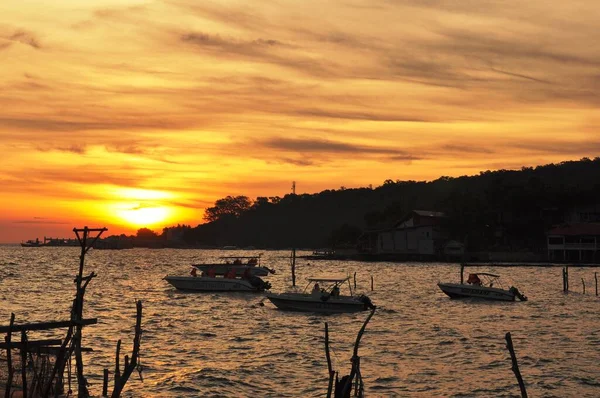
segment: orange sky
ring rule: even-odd
[[[73,226],[108,226],[109,234],[134,231],[145,224],[156,230],[179,223],[200,224],[204,208],[226,195],[284,196],[295,179],[299,192],[311,193],[339,187],[379,186],[387,179],[434,179],[442,175],[457,176],[489,169],[516,168],[599,155],[600,41],[596,40],[600,8],[598,1],[550,2],[546,1],[352,0],[341,2],[304,1],[88,0],[4,0],[0,2],[0,170],[0,242],[16,242],[46,235],[71,237]]]

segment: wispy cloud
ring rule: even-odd
[[[5,37],[6,39],[11,41],[16,42],[27,45],[35,49],[41,49],[41,45],[39,41],[32,33],[21,30],[19,30]]]

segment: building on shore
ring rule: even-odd
[[[596,263],[600,261],[600,223],[594,222],[582,222],[576,223],[563,224],[556,226],[548,231],[546,235],[547,239],[548,261],[555,262],[568,262],[591,263]]]
[[[358,239],[358,250],[361,254],[382,259],[399,260],[437,260],[444,259],[444,248],[449,241],[443,224],[446,217],[442,212],[419,210],[412,210],[390,227],[370,230],[365,231]],[[461,242],[455,242],[448,248],[452,253],[452,257],[461,257],[463,249]],[[459,258],[451,258],[456,261]]]

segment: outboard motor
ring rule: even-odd
[[[268,290],[272,287],[271,286],[270,282],[262,280],[261,278],[256,276],[251,276],[248,280],[249,283],[254,287],[261,290]]]
[[[365,306],[367,308],[371,309],[375,309],[376,307],[372,302],[368,296],[364,295],[360,295],[358,298]]]
[[[527,301],[528,299],[524,294],[520,293],[518,289],[516,287],[512,287],[509,289],[511,293],[521,301]]]

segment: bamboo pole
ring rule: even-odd
[[[354,288],[355,290],[357,285],[356,280],[356,272],[354,272]]]
[[[10,323],[8,329],[7,334],[5,338],[5,341],[7,345],[7,355],[6,353],[7,359],[7,380],[5,392],[5,398],[10,398],[11,395],[12,381],[14,373],[14,369],[12,365],[11,339],[12,337],[12,328],[14,323],[15,315],[14,313],[11,313]]]
[[[520,373],[516,356],[514,349],[510,332],[507,332],[505,336],[506,341],[508,350],[509,350],[512,362],[512,369],[517,379],[521,393],[521,398],[527,398],[527,394],[523,379]]]

